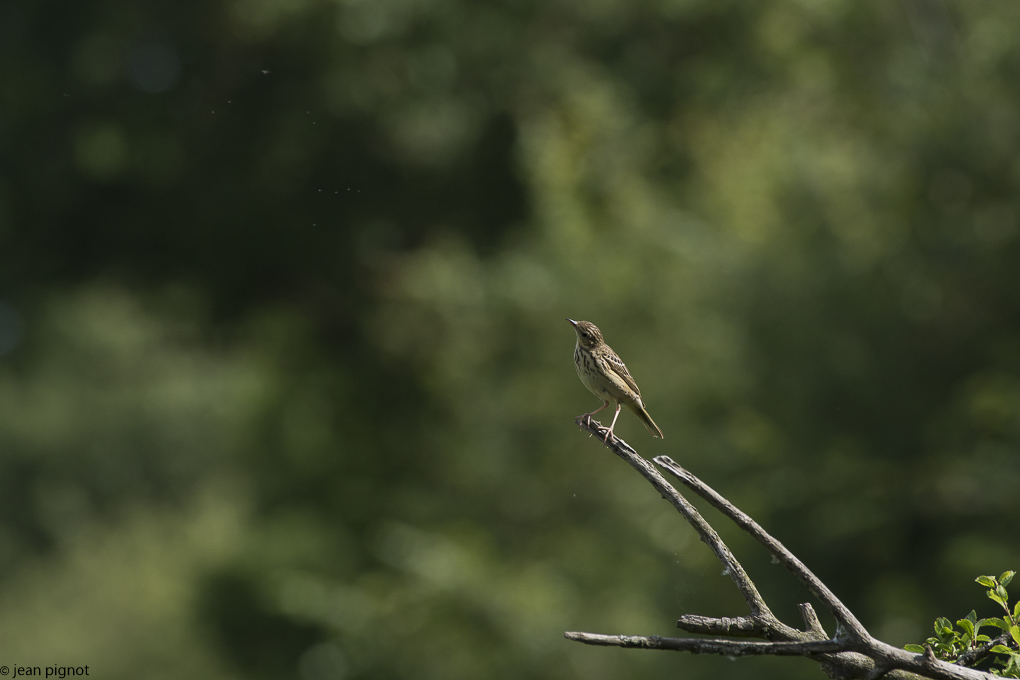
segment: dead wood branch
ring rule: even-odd
[[[799,604],[804,622],[804,630],[799,630],[783,623],[774,615],[742,566],[712,527],[675,487],[648,461],[621,439],[612,435],[606,445],[640,474],[681,514],[713,552],[748,605],[748,616],[716,618],[687,614],[680,617],[677,626],[687,632],[736,638],[760,638],[756,641],[715,638],[672,638],[656,636],[608,635],[577,632],[564,633],[568,639],[593,645],[717,654],[733,657],[755,655],[801,656],[815,660],[829,677],[835,680],[891,678],[929,678],[933,680],[994,680],[995,675],[937,660],[932,653],[915,654],[875,639],[831,590],[795,556],[751,518],[698,478],[666,456],[658,456],[653,461],[718,510],[765,547],[777,561],[783,564],[837,620],[836,634],[828,637],[810,603]],[[599,422],[580,416],[576,425],[602,440],[608,431]]]

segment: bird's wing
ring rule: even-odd
[[[607,362],[610,367],[626,384],[630,388],[640,397],[640,392],[635,380],[630,374],[624,363],[615,352],[610,349],[605,355]]]

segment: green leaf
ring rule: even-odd
[[[986,620],[987,624],[1001,629],[1005,631],[1009,631],[1010,625],[1004,619],[1000,618],[993,617]]]
[[[1007,677],[1016,678],[1020,677],[1020,654],[1010,651],[1008,660],[1004,665],[1002,672],[997,674]]]
[[[989,651],[993,653],[1003,654],[1007,654],[1011,651],[1007,646],[1001,645],[996,645],[992,647]]]
[[[974,623],[970,618],[965,618],[957,621],[957,625],[971,638],[973,638],[975,633],[975,628]],[[973,614],[973,610],[971,613]]]
[[[980,634],[975,637],[975,642],[984,643],[990,642],[992,640],[988,635]]]
[[[975,580],[976,582],[985,587],[990,588],[994,587],[996,584],[994,577],[990,576],[978,576]]]
[[[1020,600],[1018,600],[1015,606],[1013,611],[1013,615],[1014,619],[1020,619]]]
[[[1001,605],[1005,607],[1007,604],[1006,595],[1000,595],[997,591],[1002,589],[1004,594],[1005,590],[1000,587],[994,590],[988,590],[986,594],[988,598],[999,603]]]
[[[1012,638],[1016,641],[1019,646],[1020,644],[1020,626],[1014,625],[1010,627],[1009,632]]]
[[[1010,582],[1014,576],[1016,572],[1014,571],[1007,571],[1002,573],[998,580],[1003,587],[1008,586]]]
[[[904,650],[916,653],[924,653],[925,649],[923,646],[915,644],[908,644],[904,646]]]

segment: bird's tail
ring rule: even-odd
[[[631,403],[627,405],[644,424],[653,437],[664,438],[664,436],[661,430],[656,424],[649,414],[639,402]]]

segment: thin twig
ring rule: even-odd
[[[828,637],[818,618],[816,613],[810,603],[800,603],[798,606],[805,624],[805,631],[818,639],[825,639]]]

